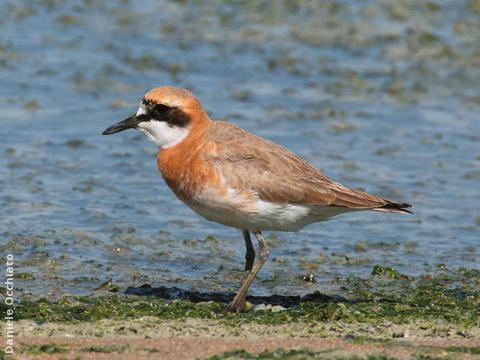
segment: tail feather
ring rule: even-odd
[[[377,211],[389,212],[400,213],[411,214],[412,212],[408,210],[404,209],[412,207],[410,204],[401,202],[393,201],[385,199],[388,203],[386,205],[376,208],[371,209]]]

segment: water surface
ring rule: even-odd
[[[266,233],[271,256],[251,288],[252,295],[303,294],[316,290],[331,294],[343,294],[338,279],[354,276],[367,278],[375,264],[387,265],[409,275],[439,274],[461,267],[478,268],[480,211],[480,121],[480,9],[477,2],[377,0],[362,4],[356,1],[301,2],[160,1],[2,1],[0,12],[10,16],[0,19],[0,140],[0,250],[15,255],[18,292],[55,297],[65,294],[88,294],[108,278],[123,288],[147,284],[205,291],[235,291],[244,275],[244,244],[240,231],[203,220],[173,196],[156,170],[156,146],[133,129],[108,138],[100,135],[106,127],[134,113],[145,91],[164,84],[192,89],[212,118],[229,121],[289,148],[335,180],[375,194],[412,203],[415,213],[409,216],[371,212],[347,213],[327,222],[310,225],[299,233]],[[317,282],[305,282],[301,276],[312,273]]]

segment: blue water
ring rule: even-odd
[[[0,38],[0,152],[0,247],[2,254],[14,253],[17,273],[32,273],[34,280],[18,279],[17,286],[36,296],[60,296],[66,293],[87,294],[102,282],[111,278],[121,286],[180,286],[188,289],[236,291],[244,264],[244,243],[240,232],[200,218],[173,196],[156,170],[156,146],[133,129],[108,138],[101,135],[103,129],[135,112],[141,98],[149,89],[162,85],[185,87],[194,92],[212,118],[229,121],[291,149],[334,180],[368,192],[414,204],[412,216],[366,212],[344,214],[328,222],[310,225],[299,233],[267,233],[271,256],[251,288],[252,294],[301,294],[315,290],[340,294],[336,279],[351,276],[368,277],[374,264],[393,267],[401,272],[416,276],[464,267],[478,269],[480,213],[480,111],[479,11],[454,1],[418,2],[374,1],[365,4],[355,1],[303,2],[244,2],[212,1],[205,4],[196,1],[38,2],[5,0],[1,3]],[[299,279],[305,273],[314,273],[317,283],[306,283]]]

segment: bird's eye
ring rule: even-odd
[[[157,104],[154,108],[155,112],[161,114],[166,112],[171,108],[167,106],[162,104]]]

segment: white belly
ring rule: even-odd
[[[209,197],[209,199],[198,199],[192,203],[188,204],[194,211],[203,217],[208,220],[217,222],[232,227],[253,231],[271,230],[278,231],[297,231],[311,223],[325,221],[334,216],[352,210],[344,207],[289,204],[277,204],[257,199],[253,202],[240,199],[231,199],[213,198]]]

